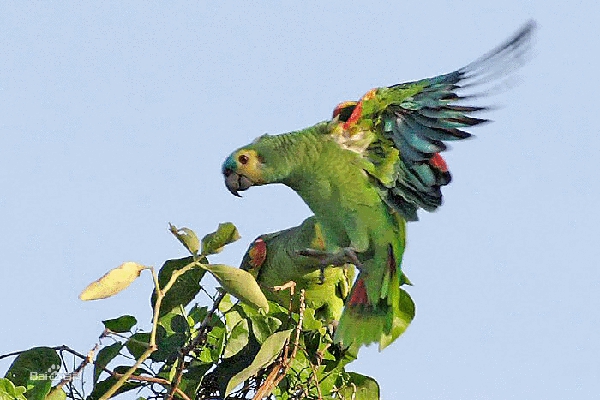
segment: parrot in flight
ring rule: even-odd
[[[290,304],[290,291],[277,289],[292,281],[296,284],[295,290],[305,290],[305,302],[307,306],[315,310],[315,317],[327,323],[340,320],[344,302],[348,295],[354,279],[354,266],[350,265],[340,267],[324,266],[313,258],[299,255],[299,252],[307,248],[325,250],[324,242],[320,227],[314,216],[306,219],[301,225],[277,232],[261,235],[252,242],[242,261],[240,268],[251,273],[262,288],[268,299],[286,307]],[[298,312],[297,295],[293,307]]]
[[[332,118],[305,129],[277,135],[263,135],[229,155],[221,166],[226,186],[233,195],[255,186],[281,182],[296,192],[312,210],[321,228],[326,250],[307,248],[302,254],[316,257],[323,265],[353,263],[360,271],[345,304],[334,339],[346,346],[379,343],[380,351],[391,343],[404,331],[401,327],[403,295],[400,288],[405,281],[401,266],[405,243],[405,222],[417,220],[417,210],[435,211],[442,203],[441,187],[448,184],[452,178],[440,153],[446,149],[445,141],[465,139],[472,135],[464,129],[488,121],[471,115],[487,108],[467,103],[476,97],[468,90],[498,82],[521,65],[535,29],[535,23],[530,21],[505,43],[465,67],[444,75],[370,90],[356,102],[344,102],[335,107]]]

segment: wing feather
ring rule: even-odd
[[[442,205],[442,196],[441,187],[451,182],[451,176],[444,161],[438,154],[448,147],[442,142],[467,139],[472,136],[466,129],[487,122],[487,119],[473,117],[473,113],[487,111],[485,106],[456,104],[479,97],[479,95],[459,95],[464,89],[495,82],[511,73],[520,66],[535,28],[535,22],[529,22],[511,38],[502,45],[465,67],[451,73],[423,80],[395,85],[377,90],[375,98],[366,100],[379,102],[379,112],[361,116],[379,121],[379,130],[399,151],[399,172],[393,185],[383,185],[380,189],[384,199],[391,207],[399,212],[408,220],[416,220],[419,207],[430,212]],[[361,119],[354,117],[360,125]]]
[[[474,112],[488,111],[488,107],[463,104],[481,97],[482,93],[465,93],[466,89],[476,87],[485,94],[490,94],[500,81],[522,65],[535,29],[535,22],[531,21],[526,24],[509,40],[465,67],[450,73],[417,81],[398,84],[386,88],[372,89],[357,102],[342,102],[335,108],[330,127],[327,131],[342,147],[360,154],[369,162],[368,174],[372,177],[384,201],[408,220],[416,220],[418,208],[432,212],[442,204],[441,187],[451,182],[451,175],[444,160],[439,154],[447,149],[446,141],[462,140],[473,136],[466,129],[484,123],[487,119],[473,117]],[[493,84],[491,90],[486,84]]]

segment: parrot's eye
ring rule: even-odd
[[[244,165],[248,163],[249,159],[249,157],[247,155],[243,154],[239,156],[238,159],[239,162]]]

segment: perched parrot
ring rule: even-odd
[[[338,321],[342,312],[344,301],[348,295],[354,279],[354,266],[350,265],[341,267],[324,266],[313,258],[299,255],[300,251],[309,248],[321,250],[326,250],[320,228],[315,217],[309,217],[299,226],[273,233],[261,235],[251,244],[242,261],[241,268],[250,272],[255,278],[265,293],[268,299],[276,302],[286,307],[290,304],[290,290],[276,290],[290,281],[296,282],[295,291],[305,289],[305,302],[307,306],[314,309],[316,317],[327,323]],[[293,308],[298,309],[297,297]]]
[[[308,248],[302,254],[316,256],[324,264],[340,265],[347,262],[355,264],[360,271],[347,300],[334,339],[346,345],[379,342],[380,351],[401,335],[402,295],[400,286],[405,280],[400,268],[405,245],[405,222],[416,220],[419,207],[431,212],[442,204],[441,188],[452,180],[447,166],[439,153],[446,149],[444,141],[464,139],[472,136],[463,129],[488,121],[470,115],[487,108],[462,104],[474,97],[461,94],[466,90],[499,80],[519,66],[533,34],[535,23],[529,22],[504,44],[467,66],[450,73],[426,79],[370,90],[357,102],[343,102],[335,108],[332,119],[302,130],[272,136],[264,134],[250,144],[235,151],[224,161],[222,168],[227,188],[235,195],[249,187],[274,183],[283,183],[298,193],[314,213],[322,229],[326,251]]]

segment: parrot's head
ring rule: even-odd
[[[234,195],[240,197],[238,192],[246,190],[251,187],[275,183],[282,183],[289,186],[289,180],[295,170],[303,168],[303,164],[299,161],[305,148],[306,138],[303,130],[283,134],[273,135],[266,134],[259,137],[250,144],[240,148],[228,156],[222,166],[222,170],[228,190]]]
[[[252,186],[266,184],[262,176],[263,164],[262,159],[256,150],[246,147],[237,150],[227,157],[222,166],[222,172],[224,176],[226,186],[233,195],[240,197],[237,191],[242,191],[246,190]]]
[[[284,156],[282,159],[282,149],[277,145],[280,135],[262,135],[255,140],[250,144],[235,151],[227,157],[222,166],[222,172],[224,176],[226,186],[233,195],[240,197],[238,192],[246,190],[253,186],[258,186],[271,183],[279,182],[286,170]]]

